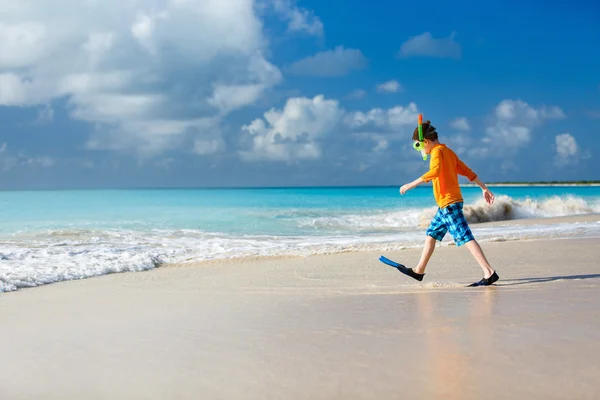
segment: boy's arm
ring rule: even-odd
[[[406,193],[407,191],[412,189],[421,184],[426,182],[424,181],[422,177],[421,177],[409,183],[404,185],[400,188],[400,192],[402,195]]]
[[[457,162],[457,173],[468,178],[470,182],[474,182],[478,175],[474,173],[462,160],[458,159]]]
[[[478,185],[482,189],[484,198],[489,205],[493,204],[495,196],[493,194],[489,189],[470,168],[459,159],[457,165],[457,172],[461,175],[465,176],[472,182]]]
[[[485,184],[477,177],[472,181],[475,183],[481,188],[483,192],[483,196],[486,202],[490,205],[492,205],[494,201],[495,197],[494,195]]]

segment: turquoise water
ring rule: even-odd
[[[352,215],[367,217],[394,211],[406,211],[405,215],[397,215],[398,221],[390,227],[402,226],[404,221],[410,221],[410,210],[417,212],[429,207],[436,207],[429,187],[417,188],[401,197],[396,186],[377,188],[291,188],[269,189],[192,189],[170,190],[99,190],[77,191],[28,191],[0,192],[0,206],[3,215],[0,224],[0,234],[55,229],[128,229],[142,231],[148,229],[191,229],[213,232],[236,234],[304,235],[328,233],[332,227],[306,224],[310,219],[329,218],[343,218]],[[600,187],[497,187],[492,189],[497,197],[507,196],[516,201],[528,199],[540,201],[554,197],[565,199],[571,196],[582,200],[593,210],[600,198]],[[466,204],[475,203],[482,196],[479,188],[467,187],[462,189]],[[538,212],[539,216],[566,215],[558,208]]]
[[[422,243],[425,227],[436,209],[430,186],[417,188],[402,197],[396,187],[360,188],[201,189],[157,190],[16,191],[0,191],[0,292],[64,280],[85,278],[114,272],[147,270],[164,263],[182,263],[221,258],[282,255],[306,255],[335,252],[415,247]],[[466,215],[470,222],[498,221],[521,218],[562,216],[600,212],[600,187],[493,187],[497,202],[490,208],[482,202],[480,188],[463,188]],[[599,235],[600,224],[541,224],[525,226],[511,225],[501,227],[471,226],[480,241],[577,235]]]

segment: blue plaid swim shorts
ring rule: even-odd
[[[426,234],[441,242],[448,231],[453,238],[456,245],[461,246],[474,239],[474,237],[463,214],[463,205],[462,201],[457,203],[454,203],[444,208],[439,208],[429,227],[426,232]]]

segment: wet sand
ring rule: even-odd
[[[481,271],[464,248],[442,246],[436,250],[423,284],[413,281],[378,261],[379,253],[348,253],[308,257],[213,262],[182,266],[166,266],[150,272],[121,274],[74,282],[67,282],[0,295],[0,313],[3,323],[0,333],[0,399],[488,399],[600,399],[600,238],[555,240],[488,243],[482,246],[502,279],[492,288],[467,288],[463,286],[481,278]],[[419,259],[418,249],[384,253],[388,257],[412,265]]]

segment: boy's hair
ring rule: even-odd
[[[430,124],[432,123],[428,120],[422,123],[423,140],[428,140],[437,141],[438,139],[438,134],[435,127]],[[418,127],[414,129],[412,140],[415,141],[419,141],[419,136]]]

